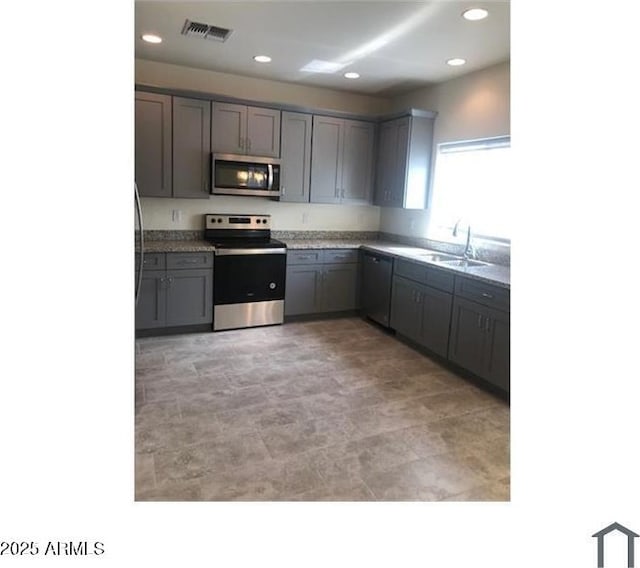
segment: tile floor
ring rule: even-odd
[[[232,331],[139,339],[136,343],[136,499],[140,501],[260,500],[349,501],[441,500],[508,501],[510,496],[509,405],[473,385],[369,323],[356,317]]]

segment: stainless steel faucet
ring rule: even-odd
[[[471,225],[467,221],[467,230],[466,243],[463,255],[464,260],[474,256],[473,248],[471,245]],[[463,220],[463,218],[459,218],[456,222],[453,228],[452,235],[457,238],[459,227]]]

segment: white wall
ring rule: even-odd
[[[445,141],[466,140],[510,134],[510,62],[505,62],[434,86],[412,92],[393,101],[394,110],[399,110],[411,107],[438,111],[435,124],[434,145]],[[384,208],[381,213],[381,231],[410,236],[424,237],[427,233],[430,210],[418,211]]]
[[[306,86],[292,83],[260,79],[163,63],[140,59],[135,59],[135,83],[161,87],[197,91],[250,100],[296,105],[318,109],[341,111],[365,115],[374,115],[383,114],[391,108],[391,100],[384,98],[357,94],[324,88]]]
[[[144,229],[163,230],[203,230],[203,214],[216,213],[270,214],[272,218],[272,230],[378,231],[380,220],[380,208],[371,206],[354,206],[323,204],[300,204],[276,202],[265,198],[228,196],[215,196],[208,199],[184,199],[142,198]],[[181,220],[177,222],[172,221],[173,210],[180,211]]]
[[[358,206],[281,203],[259,198],[227,196],[212,196],[208,199],[170,199],[142,198],[145,229],[158,230],[203,229],[203,213],[263,213],[272,215],[272,226],[274,230],[342,230],[378,231],[380,222],[380,208],[371,206]],[[243,99],[302,106],[311,108],[349,112],[365,115],[378,115],[390,111],[391,101],[387,99],[275,81],[258,79],[144,60],[136,59],[135,66],[135,83],[161,87],[197,91],[235,97]],[[173,222],[173,210],[181,210],[181,219]]]

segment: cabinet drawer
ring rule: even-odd
[[[398,259],[395,264],[394,269],[394,274],[400,276],[422,283],[426,283],[426,276],[427,266],[400,259]]]
[[[426,271],[426,284],[431,287],[447,292],[452,293],[454,289],[454,275],[440,270],[428,267]]]
[[[472,279],[456,277],[455,293],[457,295],[487,306],[501,310],[509,311],[510,307],[510,291],[496,286]]]
[[[322,262],[322,250],[318,249],[313,249],[311,250],[288,250],[287,255],[287,264],[290,265],[317,264]]]
[[[161,270],[165,269],[165,253],[144,253],[143,268],[146,270]],[[139,265],[140,259],[140,254],[136,254],[136,270]]]
[[[209,268],[213,266],[213,252],[202,252],[200,253],[167,253],[166,268],[169,269],[204,268]]]
[[[358,262],[358,249],[325,249],[323,252],[323,262],[335,264],[336,263],[354,263]]]

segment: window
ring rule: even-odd
[[[509,240],[511,236],[511,214],[512,192],[510,160],[510,136],[463,142],[443,143],[438,146],[429,229],[429,237],[438,240],[452,240],[452,230],[457,221],[462,219],[471,225],[473,236],[501,240]]]

